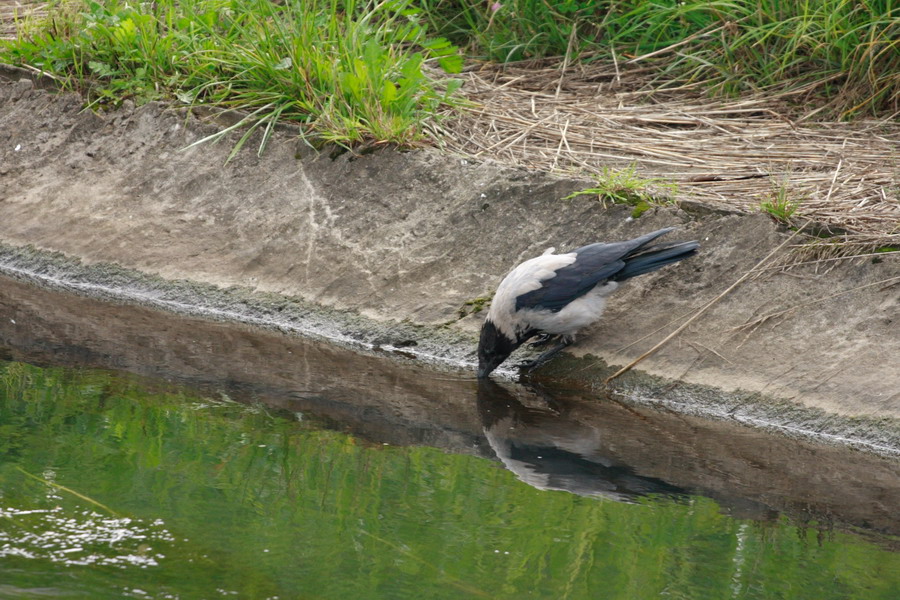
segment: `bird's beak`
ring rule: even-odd
[[[477,351],[478,357],[478,363],[477,378],[482,379],[487,378],[518,346],[517,342],[509,339],[498,330],[492,321],[488,318],[483,325]]]
[[[479,352],[479,362],[477,372],[477,378],[482,379],[487,378],[505,359],[509,355],[500,355],[489,352]]]
[[[477,379],[483,379],[488,377],[492,369],[488,368],[487,364],[482,356],[479,356],[479,362],[477,372]]]

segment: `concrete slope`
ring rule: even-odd
[[[162,277],[280,294],[331,309],[349,310],[389,329],[413,326],[421,348],[448,331],[456,333],[456,357],[471,359],[481,314],[459,315],[466,302],[489,295],[511,266],[552,246],[564,251],[589,242],[625,239],[668,225],[680,227],[670,238],[701,240],[700,255],[659,272],[632,280],[610,301],[604,321],[582,337],[572,353],[588,358],[563,360],[546,371],[554,377],[592,381],[639,355],[674,327],[672,319],[692,312],[736,281],[789,236],[767,217],[701,210],[657,209],[631,220],[629,207],[603,206],[593,198],[560,199],[590,182],[444,156],[432,151],[402,152],[383,150],[361,156],[311,151],[286,132],[276,136],[261,159],[249,146],[226,166],[229,142],[183,148],[218,128],[154,103],[135,110],[131,105],[102,117],[82,110],[78,96],[50,94],[23,80],[0,83],[0,242],[13,249],[28,246],[80,259],[86,264],[113,264]],[[641,372],[679,381],[767,395],[839,415],[900,418],[900,266],[897,253],[871,257],[768,270],[742,284],[658,353],[639,364]],[[752,328],[740,327],[775,313]]]

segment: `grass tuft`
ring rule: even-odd
[[[436,117],[439,106],[454,103],[453,95],[460,83],[437,73],[459,71],[463,63],[454,46],[445,39],[428,35],[413,0],[287,0],[277,3],[266,0],[161,0],[151,3],[130,3],[122,1],[66,0],[51,7],[46,18],[23,24],[17,39],[0,47],[0,57],[10,62],[26,64],[63,78],[67,85],[86,94],[92,106],[118,103],[127,98],[143,101],[160,98],[237,110],[248,115],[237,125],[247,130],[235,148],[237,152],[255,130],[263,131],[260,153],[277,122],[298,124],[310,142],[317,145],[330,142],[349,147],[362,143],[416,145],[422,140],[424,123]]]
[[[569,194],[564,200],[570,199],[582,195],[596,195],[602,203],[624,204],[634,207],[631,217],[638,218],[652,206],[660,206],[673,203],[677,190],[677,185],[658,178],[644,178],[637,175],[637,165],[633,164],[623,169],[615,169],[605,166],[596,177],[597,186]]]
[[[777,221],[785,224],[790,225],[791,219],[800,207],[803,199],[797,196],[790,187],[787,181],[783,181],[777,184],[773,182],[773,186],[771,192],[764,197],[760,204],[760,209]]]

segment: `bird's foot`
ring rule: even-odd
[[[572,343],[565,338],[561,338],[557,343],[557,344],[533,359],[526,360],[521,362],[516,365],[522,372],[529,372],[541,366],[547,362],[559,352]]]
[[[544,353],[533,359],[524,360],[516,364],[516,366],[520,372],[529,372],[534,370],[548,362],[552,356],[545,357],[546,353]]]
[[[540,366],[544,362],[538,362],[537,359],[530,359],[521,361],[515,364],[515,368],[522,372],[528,372]]]
[[[544,347],[548,345],[558,337],[554,334],[543,333],[538,335],[534,340],[527,345],[532,348],[539,348]]]

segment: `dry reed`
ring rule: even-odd
[[[832,246],[859,252],[875,247],[900,244],[900,125],[893,119],[844,122],[812,121],[813,113],[802,114],[802,100],[811,87],[731,99],[709,98],[701,81],[685,85],[652,80],[656,67],[641,63],[580,64],[561,70],[559,60],[500,65],[476,65],[465,70],[462,91],[472,103],[460,116],[450,115],[432,134],[444,150],[474,159],[491,159],[513,165],[570,174],[599,175],[604,167],[623,168],[634,164],[642,177],[662,179],[677,185],[677,198],[744,212],[760,211],[760,204],[783,186],[787,197],[799,203],[793,219],[814,221],[822,233],[836,236],[818,246],[822,252]]]
[[[0,39],[14,39],[16,35],[16,20],[28,17],[39,17],[46,16],[48,4],[45,0],[0,0]]]

